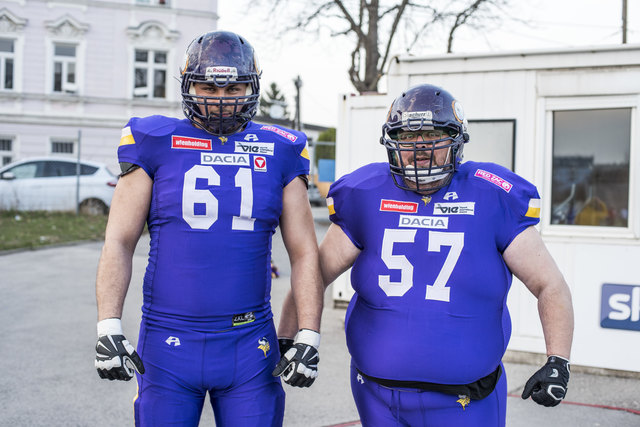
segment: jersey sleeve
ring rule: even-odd
[[[294,166],[285,172],[283,185],[285,186],[298,176],[303,175],[309,175],[310,167],[310,158],[307,147],[307,136],[303,133],[297,133],[297,138],[295,142],[290,143],[291,151],[290,155],[291,157],[291,164]]]
[[[352,196],[354,192],[350,185],[349,181],[350,175],[346,175],[331,184],[326,200],[329,213],[329,217],[332,222],[340,227],[347,236],[358,249],[363,249],[363,245],[358,237],[359,231],[358,225],[353,223],[353,218],[358,218],[358,214],[352,211],[359,205],[355,203]]]
[[[540,197],[536,187],[525,179],[505,169],[499,172],[512,186],[509,192],[498,189],[501,199],[500,205],[503,213],[503,224],[497,227],[496,242],[498,248],[501,252],[505,250],[517,235],[527,228],[538,224],[540,220]]]
[[[122,130],[120,142],[118,148],[118,161],[121,163],[129,163],[137,165],[143,168],[149,176],[153,178],[155,171],[151,164],[150,159],[145,158],[143,145],[145,141],[146,133],[139,129],[139,118],[135,117],[130,119],[126,126]]]

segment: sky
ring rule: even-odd
[[[345,36],[331,37],[329,28],[336,30],[342,28],[337,20],[329,22],[318,32],[300,30],[282,35],[279,29],[295,21],[295,5],[302,7],[306,2],[290,0],[291,7],[272,15],[266,5],[274,0],[263,0],[256,5],[256,0],[220,0],[218,4],[218,30],[233,31],[245,37],[255,47],[263,72],[261,82],[263,94],[272,81],[276,83],[285,96],[290,112],[294,111],[296,89],[294,81],[299,75],[302,82],[300,97],[300,116],[303,123],[335,127],[338,121],[338,107],[341,96],[357,92],[347,77],[353,41]],[[453,48],[453,53],[473,53],[536,50],[622,44],[622,0],[513,0],[509,13],[518,20],[505,20],[498,26],[481,30],[466,29],[457,33]],[[433,32],[423,37],[410,53],[417,56],[445,54],[446,42],[441,32]],[[627,0],[627,44],[640,44],[640,0]],[[406,55],[406,47],[401,33],[392,53]],[[378,88],[383,94],[386,90],[384,79]]]

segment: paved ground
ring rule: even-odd
[[[94,284],[96,267],[102,243],[92,242],[53,248],[0,255],[0,324],[4,325],[0,330],[0,426],[66,426],[108,427],[133,425],[132,400],[136,391],[135,382],[112,382],[100,380],[93,367],[96,317]],[[567,400],[557,408],[544,408],[518,397],[526,380],[538,367],[534,364],[506,362],[509,391],[507,425],[515,427],[592,426],[640,426],[640,379],[588,374],[574,368]],[[348,362],[343,330],[344,309],[334,308],[328,292],[323,316],[320,373],[318,380],[310,389],[301,390],[285,386],[288,398],[284,424],[288,427],[351,426],[361,425],[349,391]],[[136,343],[141,301],[141,280],[146,262],[148,243],[144,238],[138,246],[134,261],[134,275],[125,307],[123,322],[125,334]],[[280,237],[278,233],[274,237],[274,259],[283,274],[273,282],[273,301],[275,316],[279,313],[281,302],[289,286],[289,272],[286,255]],[[214,426],[213,417],[206,405],[200,426]],[[326,222],[319,220],[316,225],[319,239],[325,234]]]

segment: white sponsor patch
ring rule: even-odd
[[[258,142],[249,142],[235,141],[235,152],[238,153],[254,154],[265,155],[273,156],[274,152],[274,143]]]
[[[228,165],[245,166],[249,167],[251,164],[250,159],[248,154],[218,153],[201,153],[201,164],[206,165]]]
[[[237,69],[236,67],[220,66],[212,66],[210,67],[206,67],[205,74],[205,80],[209,81],[220,78],[229,78],[229,80],[236,80],[238,75]]]
[[[418,120],[422,119],[425,121],[432,121],[433,117],[433,115],[432,111],[417,111],[415,112],[403,112],[402,115],[402,122],[405,122],[409,120]]]
[[[405,215],[400,215],[399,222],[399,227],[416,228],[444,229],[448,228],[448,217],[433,217],[427,216]]]
[[[474,215],[475,202],[460,202],[456,203],[436,203],[434,206],[434,215]]]

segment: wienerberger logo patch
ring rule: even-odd
[[[212,146],[212,139],[204,139],[173,135],[172,138],[172,148],[181,149],[206,150],[211,150]]]
[[[265,130],[277,133],[277,134],[286,138],[293,142],[295,142],[296,141],[298,137],[293,134],[292,134],[274,126],[270,126],[266,125],[260,128],[261,130]]]
[[[418,208],[418,203],[392,200],[382,199],[380,205],[380,211],[389,212],[414,213],[416,213]]]
[[[503,189],[505,192],[509,193],[513,185],[507,181],[500,177],[494,174],[487,171],[481,170],[483,169],[479,169],[475,172],[474,176],[484,179]]]

